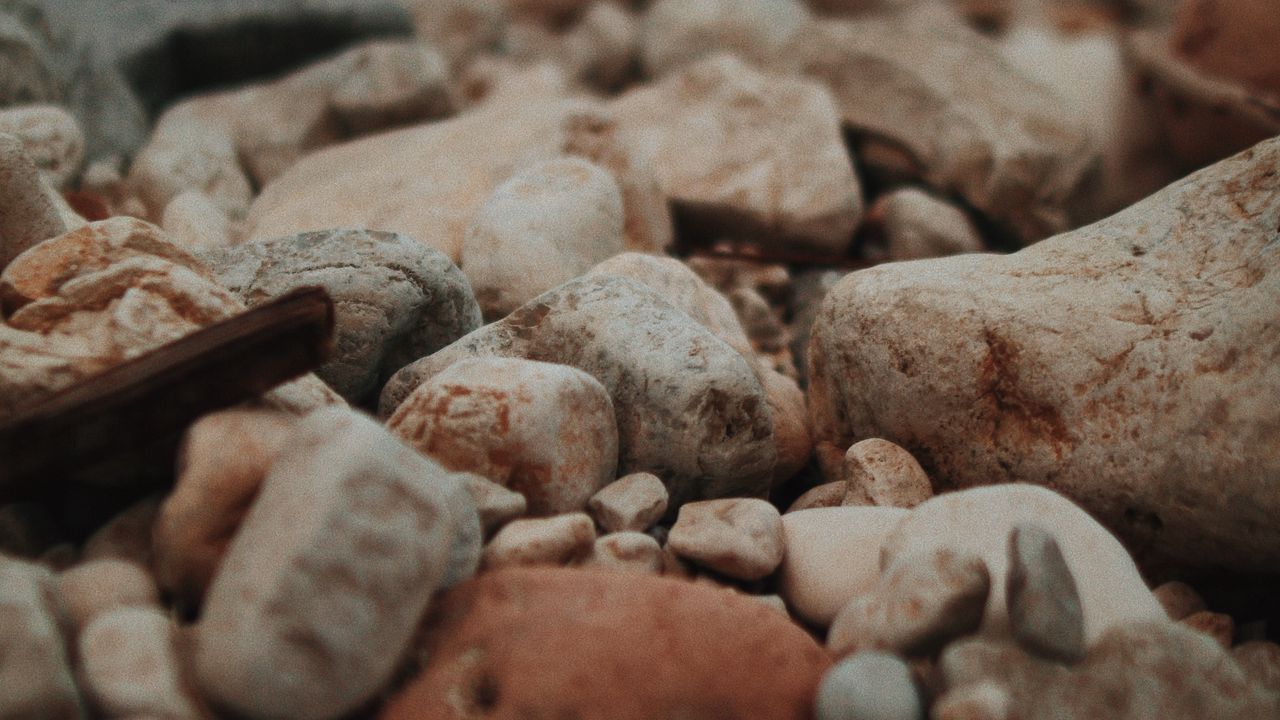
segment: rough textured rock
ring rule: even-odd
[[[793,612],[806,621],[820,627],[828,627],[839,611],[855,598],[873,591],[880,578],[880,554],[883,543],[908,513],[905,509],[885,507],[834,507],[811,509],[783,514],[782,519],[786,551],[778,575],[778,591]]]
[[[72,720],[83,716],[79,698],[56,615],[56,595],[47,571],[37,566],[0,556],[0,613],[5,619],[0,625],[0,641],[5,649],[0,661],[0,715],[6,718],[41,720]]]
[[[173,490],[162,503],[152,529],[152,540],[156,580],[167,593],[190,608],[198,607],[211,582],[228,546],[257,495],[275,459],[288,443],[296,420],[287,414],[263,411],[229,410],[206,416],[188,428],[179,452],[177,479]]]
[[[27,105],[0,110],[0,134],[9,134],[19,139],[25,153],[40,172],[49,186],[55,189],[63,189],[78,172],[84,153],[84,136],[74,118],[57,105]]]
[[[63,614],[76,634],[85,630],[96,617],[121,608],[138,607],[159,607],[160,599],[155,580],[144,568],[133,562],[108,558],[82,563],[60,573],[55,580]]]
[[[176,629],[167,615],[159,608],[132,607],[119,609],[99,615],[80,635],[78,646],[79,668],[86,694],[94,706],[107,717],[116,718],[142,717],[173,718],[180,720],[200,718],[197,706],[183,685],[176,641]]]
[[[991,574],[991,588],[982,631],[995,636],[1008,633],[1006,586],[1009,554],[1008,543],[1011,530],[1021,523],[1033,523],[1053,534],[1077,586],[1083,613],[1086,646],[1090,646],[1110,627],[1166,620],[1164,611],[1147,588],[1128,554],[1116,538],[1075,504],[1050,490],[1029,485],[1003,485],[942,494],[911,510],[886,541],[881,562],[891,564],[897,557],[938,548],[981,555]]]
[[[765,500],[750,498],[725,498],[687,503],[682,506],[668,537],[668,546],[681,557],[730,577],[745,580],[758,580],[772,573],[782,561],[785,547],[781,520],[777,509]]]
[[[798,33],[802,32],[810,17],[804,3],[799,0],[658,0],[649,7],[644,18],[641,58],[645,71],[651,76],[662,75],[718,51],[731,52],[754,63],[767,61]]]
[[[500,318],[541,293],[580,275],[598,263],[624,250],[624,213],[621,192],[609,172],[581,158],[560,158],[530,165],[501,184],[479,209],[468,228],[462,244],[460,265],[472,284],[485,317]]]
[[[901,447],[883,439],[873,438],[857,442],[848,448],[844,460],[844,476],[847,488],[842,505],[868,505],[912,508],[933,496],[933,489],[928,477],[913,456]]]
[[[863,211],[859,185],[841,135],[838,116],[831,95],[820,85],[795,78],[762,74],[730,55],[720,54],[699,61],[657,83],[632,90],[610,104],[624,139],[652,168],[680,220],[693,235],[742,236],[764,245],[839,253],[848,248]]]
[[[512,566],[563,565],[583,560],[591,553],[596,534],[591,518],[584,513],[575,512],[543,518],[513,520],[504,526],[484,548],[482,563],[486,570]]]
[[[1010,534],[1008,572],[1005,589],[1010,627],[1014,638],[1028,651],[1041,656],[1067,662],[1078,660],[1084,654],[1084,620],[1076,583],[1056,541],[1050,533],[1032,523],[1014,527]]]
[[[595,540],[590,556],[584,565],[616,571],[660,574],[663,568],[663,550],[655,538],[641,532],[625,531],[606,534]]]
[[[1024,245],[1072,227],[1074,207],[1082,200],[1097,157],[1086,131],[1070,122],[1066,104],[1051,91],[1010,66],[991,43],[939,8],[927,3],[919,11],[854,20],[823,20],[813,23],[778,54],[777,69],[798,72],[830,86],[845,126],[863,138],[859,161],[873,169],[896,178],[921,178],[938,193],[958,195],[993,221],[1006,234]]]
[[[1268,570],[1280,563],[1280,531],[1272,520],[1280,502],[1266,480],[1280,471],[1280,453],[1272,440],[1280,430],[1280,408],[1264,399],[1280,394],[1280,375],[1271,371],[1280,333],[1270,309],[1280,300],[1279,246],[1273,241],[1280,222],[1280,141],[1270,141],[1197,173],[1109,219],[1008,256],[970,256],[883,266],[848,276],[828,297],[812,339],[810,402],[817,438],[837,441],[874,435],[897,442],[921,459],[931,475],[959,487],[1014,481],[1044,484],[1070,496],[1127,540],[1138,554],[1184,566]]]
[[[810,718],[814,691],[830,660],[808,635],[774,611],[750,598],[677,580],[635,574],[567,569],[511,569],[482,575],[442,596],[433,617],[423,650],[432,661],[382,710],[381,720],[416,720],[469,717],[481,713],[496,720],[528,716],[623,720],[676,717],[698,720],[739,716],[775,720]]]
[[[883,224],[887,258],[891,261],[904,261],[983,251],[984,247],[981,237],[968,217],[956,206],[916,188],[904,188],[887,193],[878,199],[870,212],[872,216],[878,216]]]
[[[931,654],[951,640],[974,630],[981,624],[991,585],[989,573],[981,557],[943,548],[930,552],[899,556],[886,568],[872,592],[852,600],[833,620],[827,640],[827,648],[837,655],[862,650],[885,650],[910,656]]]
[[[478,560],[480,527],[474,506],[460,479],[402,444],[375,423],[346,408],[318,410],[299,423],[288,446],[274,462],[261,491],[231,543],[206,598],[194,660],[197,680],[205,697],[243,714],[336,719],[365,702],[387,682],[432,594],[450,580],[468,576]]]
[[[445,255],[402,235],[384,232],[344,229],[313,232],[200,253],[219,281],[250,305],[259,304],[303,286],[318,285],[326,289],[335,302],[335,349],[333,358],[316,372],[318,376],[353,403],[371,398],[390,375],[404,365],[447,345],[480,326],[480,312],[466,278]]]
[[[38,169],[26,152],[23,143],[12,135],[0,134],[0,186],[5,190],[0,195],[0,270],[4,269],[15,258],[24,251],[46,239],[59,235],[66,231],[66,225],[58,213],[56,205],[47,193]]]
[[[621,277],[579,278],[541,295],[502,320],[479,329],[441,351],[404,368],[384,388],[381,405],[383,414],[390,414],[415,387],[459,360],[480,356],[519,357],[574,366],[595,377],[610,391],[619,433],[619,473],[649,471],[663,479],[671,497],[670,509],[690,499],[761,494],[767,490],[776,460],[770,407],[750,365],[742,356],[644,285]]]
[[[669,498],[666,488],[658,477],[650,473],[640,472],[626,475],[607,485],[589,499],[588,508],[595,521],[608,533],[631,531],[642,532],[647,530],[660,520],[666,512]]]
[[[824,677],[818,691],[815,703],[815,720],[919,720],[924,717],[924,709],[907,664],[898,657],[880,652],[870,651],[855,654],[833,665]]]

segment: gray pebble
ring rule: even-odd
[[[1006,590],[1006,600],[1012,632],[1024,649],[1044,657],[1070,662],[1080,659],[1084,653],[1084,619],[1076,583],[1056,541],[1050,533],[1037,525],[1021,524],[1011,531],[1009,541],[1009,563]]]

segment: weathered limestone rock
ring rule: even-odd
[[[724,498],[683,504],[666,544],[678,555],[690,561],[730,577],[745,580],[758,580],[771,574],[782,561],[785,549],[782,523],[777,509],[765,500],[753,498]]]
[[[860,188],[840,130],[839,119],[831,94],[818,84],[804,80],[760,73],[730,55],[720,54],[699,61],[657,83],[632,90],[611,103],[625,142],[653,168],[662,190],[692,234],[739,235],[767,245],[840,253],[848,248],[863,211]]]
[[[75,720],[84,716],[59,627],[56,608],[57,598],[48,571],[37,566],[0,556],[0,614],[5,619],[0,625],[0,638],[4,651],[0,658],[0,716],[36,720]]]
[[[507,358],[476,358],[455,363],[417,388],[388,420],[386,427],[408,444],[453,471],[476,473],[523,496],[532,515],[555,515],[584,509],[591,496],[615,478],[619,444],[612,403],[606,390],[594,377],[569,366]]]
[[[589,499],[588,506],[591,514],[599,526],[609,533],[628,532],[644,532],[660,520],[666,512],[669,500],[667,490],[658,477],[650,473],[640,472],[626,475],[607,485]]]
[[[731,52],[743,58],[757,63],[766,61],[779,51],[796,34],[802,32],[810,17],[802,0],[658,0],[649,7],[645,15],[641,58],[645,71],[651,76],[659,76],[716,52]]]
[[[763,494],[768,489],[777,456],[772,435],[772,420],[767,399],[750,365],[740,354],[650,289],[634,280],[618,277],[578,278],[538,297],[500,321],[481,328],[444,349],[399,371],[382,391],[382,414],[391,414],[414,388],[456,362],[471,357],[519,357],[571,365],[595,377],[610,392],[619,434],[619,473],[650,471],[664,480],[671,497],[670,510],[691,499]]]
[[[438,350],[480,326],[480,312],[467,279],[445,255],[401,234],[353,229],[340,229],[314,232],[205,251],[200,255],[221,283],[249,305],[260,304],[303,286],[318,285],[326,289],[335,303],[335,348],[333,358],[317,371],[317,375],[352,403],[371,398],[390,375],[406,364]]]
[[[12,135],[0,134],[0,196],[0,271],[21,253],[44,240],[66,232],[66,225],[59,214],[53,201],[47,194],[38,169],[26,152],[22,142]]]
[[[9,134],[19,139],[26,154],[38,169],[50,187],[59,190],[65,188],[78,171],[84,156],[84,137],[74,117],[57,105],[27,105],[0,110],[0,134]]]
[[[958,487],[1018,481],[1048,485],[1074,499],[1122,536],[1141,558],[1161,559],[1176,565],[1266,571],[1280,567],[1280,529],[1274,521],[1280,500],[1269,479],[1280,473],[1280,407],[1269,400],[1280,395],[1280,379],[1271,359],[1280,347],[1280,327],[1272,310],[1280,301],[1280,246],[1273,241],[1280,222],[1280,141],[1270,141],[1200,172],[1107,220],[1009,256],[969,256],[882,266],[847,276],[825,301],[811,344],[810,404],[816,437],[838,443],[875,435],[898,443],[920,458],[931,476]]]
[[[867,505],[912,508],[933,496],[933,489],[928,477],[913,456],[898,445],[879,438],[870,438],[853,444],[845,454],[843,466],[846,490],[841,505]]]

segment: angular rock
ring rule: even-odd
[[[543,518],[513,520],[502,527],[484,549],[482,559],[483,567],[488,570],[506,567],[542,565],[564,565],[584,559],[591,553],[596,536],[594,525],[585,513],[576,512]]]
[[[0,133],[14,136],[21,142],[23,149],[51,188],[58,190],[64,189],[78,172],[84,153],[84,137],[75,119],[57,105],[28,105],[0,110]]]
[[[259,304],[306,285],[324,286],[336,305],[336,332],[334,357],[316,372],[318,376],[353,403],[368,399],[392,373],[406,364],[438,350],[480,326],[480,312],[466,278],[447,257],[401,234],[344,229],[314,232],[201,252],[201,256],[221,283],[249,305]]]
[[[683,581],[637,574],[564,569],[510,569],[485,574],[443,595],[430,623],[424,649],[431,662],[382,709],[380,720],[418,720],[486,715],[497,718],[524,715],[623,720],[674,717],[696,720],[745,716],[762,720],[800,720],[811,716],[814,690],[830,659],[805,632],[756,600]]]
[[[1280,530],[1272,520],[1280,502],[1265,480],[1280,471],[1280,452],[1271,440],[1280,426],[1280,407],[1263,400],[1280,394],[1280,380],[1269,359],[1280,346],[1280,328],[1266,309],[1280,303],[1280,248],[1273,241],[1280,219],[1280,140],[1268,142],[1199,172],[1107,220],[1008,256],[969,256],[882,266],[850,275],[829,295],[812,337],[810,402],[816,436],[833,442],[874,435],[895,441],[927,461],[925,469],[959,487],[1007,482],[1028,482],[1051,486],[1077,501],[1126,540],[1144,560],[1166,560],[1174,566],[1269,571],[1280,563]]]
[[[742,236],[772,248],[799,248],[838,255],[848,248],[863,211],[859,185],[841,134],[834,102],[825,88],[805,80],[759,73],[731,55],[719,54],[697,62],[655,84],[634,89],[611,103],[625,142],[653,168],[662,190],[691,235]]]
[[[402,444],[375,423],[348,409],[320,409],[299,423],[289,444],[272,466],[259,495],[231,543],[206,598],[194,660],[197,681],[204,695],[215,703],[245,714],[321,719],[341,717],[372,697],[389,679],[434,591],[469,574],[478,560],[480,529],[476,511],[460,479]]]
[[[88,561],[61,572],[55,579],[62,610],[73,630],[72,637],[84,631],[99,616],[124,608],[159,608],[160,598],[155,581],[147,570],[135,563],[118,559],[109,558]]]
[[[500,318],[546,290],[577,277],[601,261],[624,251],[624,212],[620,190],[608,171],[580,158],[558,158],[526,167],[501,184],[479,209],[468,228],[462,243],[460,265],[472,284],[485,317]]]
[[[641,57],[644,69],[653,78],[687,65],[704,56],[720,51],[733,53],[747,60],[758,63],[767,61],[797,34],[802,32],[811,18],[802,0],[658,0],[649,7],[645,15]]]
[[[622,572],[636,572],[656,575],[661,573],[663,568],[663,549],[654,538],[644,533],[632,531],[625,531],[606,534],[596,539],[586,566]]]
[[[890,261],[902,261],[938,257],[984,251],[983,242],[972,222],[958,207],[916,188],[906,188],[893,191],[882,196],[877,200],[869,214],[880,217],[883,224],[887,256]]]
[[[569,366],[506,358],[476,358],[455,363],[416,388],[387,421],[387,427],[403,441],[453,471],[475,473],[524,496],[531,515],[552,515],[585,509],[589,499],[614,478],[619,448],[612,403],[604,387],[594,377]]]
[[[55,62],[45,34],[40,32],[25,18],[22,12],[13,12],[7,7],[0,11],[0,107],[18,104],[51,102],[60,99],[62,88],[55,71]]]
[[[18,255],[42,241],[62,234],[67,229],[54,202],[48,195],[38,169],[26,152],[23,143],[12,135],[0,134],[0,192],[0,271],[9,265]]]
[[[868,594],[854,599],[833,620],[827,640],[827,648],[838,655],[861,650],[884,650],[910,656],[930,654],[955,638],[976,630],[981,623],[991,585],[989,571],[979,556],[940,549],[929,553],[901,556],[886,568],[875,588]]]
[[[745,580],[758,580],[772,573],[781,563],[785,549],[782,524],[777,509],[765,500],[750,498],[726,498],[687,503],[682,506],[668,538],[668,545],[681,557],[730,577]]]
[[[896,656],[881,652],[870,651],[857,653],[833,665],[824,677],[818,691],[815,703],[815,720],[919,720],[924,717],[924,709],[907,664]]]
[[[83,717],[78,692],[72,674],[55,610],[57,600],[48,572],[39,567],[0,556],[0,613],[5,619],[0,625],[0,640],[5,650],[0,659],[0,715],[6,718],[30,718],[34,720],[71,720]]]
[[[670,509],[690,499],[762,494],[768,488],[776,457],[769,405],[751,366],[741,355],[648,288],[632,280],[618,277],[579,278],[541,295],[502,320],[479,329],[450,346],[399,371],[382,391],[381,411],[390,415],[415,387],[456,362],[471,357],[519,357],[571,365],[595,377],[610,391],[619,432],[619,473],[649,471],[663,479],[671,497]]]
[[[862,138],[860,162],[894,178],[921,178],[937,193],[957,195],[991,219],[1001,231],[1025,245],[1073,226],[1073,210],[1082,200],[1097,156],[1085,129],[1071,123],[1065,103],[1050,90],[1012,68],[989,41],[932,4],[923,4],[917,11],[855,20],[818,20],[797,36],[777,56],[773,68],[801,74],[830,86],[844,125]]]
[[[643,532],[649,529],[662,518],[668,508],[668,493],[661,480],[651,473],[640,472],[626,475],[607,485],[590,498],[588,504],[589,511],[599,526],[609,533],[632,531]]]
[[[868,505],[912,508],[933,496],[933,489],[928,477],[914,457],[901,447],[883,439],[873,438],[858,442],[849,447],[844,459],[844,475],[847,489],[841,505]]]
[[[524,515],[529,507],[524,496],[474,473],[464,474],[466,488],[475,504],[479,515],[480,522],[486,536],[490,535],[508,522]]]
[[[1069,662],[1077,661],[1084,653],[1084,620],[1076,583],[1057,543],[1051,534],[1034,524],[1023,524],[1015,527],[1010,533],[1008,571],[1005,588],[1010,628],[1015,639],[1028,651],[1046,658]]]
[[[199,717],[198,706],[182,683],[181,664],[176,645],[176,628],[168,616],[159,608],[132,607],[114,610],[100,615],[89,624],[79,638],[78,648],[79,668],[86,694],[95,707],[106,716],[116,718],[147,717],[187,719]]]

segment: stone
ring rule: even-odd
[[[1011,67],[992,43],[937,6],[924,3],[914,11],[856,19],[823,19],[812,23],[779,52],[773,70],[799,73],[830,87],[844,125],[860,139],[859,163],[891,179],[921,179],[937,194],[958,196],[987,217],[1004,236],[1025,245],[1074,226],[1078,203],[1083,202],[1098,156],[1084,127],[1074,124],[1065,102],[1047,88]]]
[[[492,356],[457,362],[417,387],[387,421],[387,428],[409,445],[453,471],[476,473],[525,497],[529,514],[544,516],[583,510],[592,496],[615,477],[618,452],[618,437],[610,395],[594,377],[571,366]]]
[[[835,104],[828,90],[810,81],[758,72],[731,55],[718,54],[699,61],[655,83],[633,89],[610,103],[624,141],[653,168],[663,193],[674,208],[684,230],[690,237],[731,235],[748,238],[764,247],[840,254],[849,248],[862,214],[860,187],[842,137]]]
[[[0,106],[56,101],[63,92],[55,70],[55,63],[46,36],[25,20],[22,13],[6,8],[0,11]]]
[[[1013,528],[1008,541],[1009,557],[1005,590],[1010,628],[1015,639],[1028,651],[1046,658],[1069,662],[1077,661],[1084,655],[1084,621],[1079,595],[1074,578],[1053,535],[1035,524],[1023,524]]]
[[[156,582],[172,597],[188,608],[198,608],[232,539],[253,502],[276,457],[288,446],[296,419],[280,412],[235,409],[204,416],[187,430],[179,450],[175,487],[161,504],[151,532]]]
[[[735,312],[741,321],[753,348],[760,353],[779,353],[787,346],[789,338],[783,321],[760,293],[753,288],[747,287],[738,287],[730,291],[727,296]]]
[[[55,608],[58,601],[47,570],[0,555],[0,614],[6,619],[0,625],[0,641],[5,649],[0,664],[0,716],[7,718],[41,720],[74,720],[84,716],[68,659]]]
[[[465,486],[476,506],[482,528],[486,536],[490,536],[505,524],[524,515],[528,508],[528,503],[523,495],[474,473],[465,473]]]
[[[230,245],[235,233],[230,216],[201,191],[187,190],[175,196],[165,207],[161,216],[160,225],[176,245],[191,252]]]
[[[380,408],[383,415],[390,415],[417,386],[454,363],[470,357],[518,357],[573,366],[595,377],[609,391],[619,431],[619,473],[652,472],[664,480],[670,496],[669,510],[688,500],[736,495],[760,495],[767,491],[777,461],[769,405],[752,367],[741,355],[649,288],[633,280],[619,277],[587,277],[573,280],[538,297],[500,321],[487,325],[440,351],[401,369],[384,387]]]
[[[1242,668],[1248,677],[1257,685],[1274,693],[1280,693],[1280,644],[1263,640],[1255,640],[1242,643],[1231,649],[1231,656]]]
[[[412,16],[416,35],[437,47],[453,67],[462,65],[481,53],[497,50],[503,39],[503,32],[507,23],[505,0],[405,0],[404,4]]]
[[[60,235],[66,231],[66,225],[59,214],[53,201],[49,198],[37,167],[27,154],[21,140],[9,134],[0,134],[0,186],[4,191],[0,196],[0,271],[23,252],[44,240]]]
[[[156,582],[147,570],[133,562],[109,558],[84,562],[58,574],[56,584],[63,612],[74,631],[73,637],[84,631],[95,618],[122,608],[159,608],[160,600]]]
[[[817,627],[827,628],[839,612],[853,600],[874,590],[880,578],[880,555],[882,544],[908,513],[906,509],[887,507],[831,507],[789,512],[782,516],[786,552],[778,572],[778,592],[797,616]]]
[[[791,504],[786,512],[789,513],[809,509],[841,506],[848,487],[846,481],[840,480],[815,486],[806,491]]]
[[[1280,159],[1280,141],[1272,141],[1194,174],[1114,217],[1008,256],[967,256],[879,267],[849,275],[829,296],[813,332],[809,399],[816,437],[833,441],[874,435],[897,442],[927,461],[926,470],[957,488],[1015,481],[1048,485],[1074,499],[1125,540],[1143,562],[1165,561],[1174,567],[1267,571],[1280,559],[1272,515],[1280,497],[1263,489],[1280,460],[1268,429],[1280,422],[1280,409],[1260,400],[1280,392],[1280,377],[1270,371],[1269,348],[1280,347],[1280,332],[1258,308],[1272,307],[1280,296],[1271,240],[1280,222],[1280,179],[1272,172]]]
[[[508,719],[522,715],[624,720],[673,717],[695,720],[745,716],[762,720],[800,720],[811,716],[814,691],[830,660],[808,634],[757,600],[684,581],[638,574],[555,568],[506,569],[487,573],[444,594],[434,612],[422,650],[432,660],[381,710],[380,720],[414,720],[482,715]]]
[[[854,443],[845,454],[843,475],[847,484],[847,489],[841,505],[869,505],[911,508],[933,497],[933,489],[928,477],[914,457],[900,446],[883,439],[871,438]]]
[[[1197,591],[1185,583],[1178,581],[1170,581],[1160,585],[1153,589],[1153,594],[1165,610],[1171,620],[1180,621],[1194,614],[1208,609],[1204,600]]]
[[[668,506],[668,493],[661,480],[651,473],[639,472],[621,477],[601,489],[589,499],[588,509],[598,525],[608,533],[614,533],[630,531],[643,532],[655,525],[664,515]]]
[[[1011,698],[1008,691],[1001,685],[990,682],[979,682],[948,691],[937,700],[930,709],[930,717],[934,720],[1010,720],[1014,717]]]
[[[0,110],[0,133],[14,136],[20,141],[23,151],[36,167],[49,186],[56,190],[66,189],[72,179],[78,174],[84,153],[84,137],[74,117],[57,105],[25,105]]]
[[[1227,651],[1231,649],[1235,634],[1235,622],[1229,615],[1207,611],[1200,611],[1178,621],[1183,625],[1207,635]]]
[[[714,52],[730,52],[755,63],[767,61],[783,48],[791,38],[803,31],[811,16],[801,0],[658,0],[649,7],[645,15],[641,58],[645,72],[653,78],[678,69]]]
[[[730,577],[745,580],[757,580],[772,574],[782,561],[785,547],[781,520],[778,511],[768,501],[752,498],[726,498],[687,503],[681,506],[667,543],[678,555],[695,563]]]
[[[152,531],[161,501],[155,497],[147,497],[129,506],[99,528],[85,541],[82,553],[82,561],[106,560],[110,559],[129,562],[146,569],[152,568],[153,554]]]
[[[594,542],[590,556],[584,566],[595,567],[621,572],[632,572],[658,575],[663,571],[663,551],[657,540],[641,532],[624,531],[608,533],[597,538]]]
[[[407,363],[438,350],[480,326],[480,314],[467,279],[445,255],[398,233],[339,228],[203,251],[201,256],[221,283],[249,305],[256,305],[310,284],[325,287],[335,303],[335,350],[332,358],[316,374],[354,404],[372,397],[391,374]]]
[[[108,717],[154,716],[164,718],[199,718],[198,706],[184,686],[176,643],[176,629],[168,616],[157,607],[128,607],[114,610],[98,615],[81,634],[78,645],[79,669],[86,694],[96,708]]]
[[[203,695],[217,705],[245,714],[321,719],[343,716],[373,697],[391,677],[434,591],[471,574],[479,558],[480,520],[461,480],[402,444],[373,421],[344,407],[315,411],[299,422],[286,449],[275,459],[258,496],[229,546],[204,602],[194,659],[196,681]]]
[[[607,92],[621,89],[633,76],[638,65],[643,29],[640,19],[626,8],[608,0],[599,0],[592,3],[571,30],[562,37],[567,53],[566,64],[573,69],[575,76],[587,85]]]
[[[601,261],[624,251],[624,213],[621,192],[609,172],[581,158],[559,158],[529,165],[498,186],[476,213],[463,238],[460,265],[472,284],[485,317],[500,318],[546,290],[577,277]]]
[[[863,650],[884,650],[909,656],[929,655],[953,639],[972,632],[980,626],[992,583],[986,565],[980,556],[942,549],[931,552],[901,556],[885,569],[876,586],[870,593],[854,599],[834,618],[827,639],[827,648],[837,656]]]
[[[815,705],[815,720],[922,720],[925,714],[921,699],[912,679],[910,669],[902,659],[887,653],[868,651],[856,653],[838,662],[829,669],[818,689]]]
[[[543,518],[517,519],[504,525],[484,548],[482,563],[485,570],[509,567],[541,565],[564,565],[584,559],[591,553],[596,537],[595,528],[589,516],[580,511]]]
[[[902,261],[938,257],[984,251],[984,244],[972,222],[958,207],[917,188],[903,188],[881,195],[869,213],[882,219],[887,256],[890,261]]]

